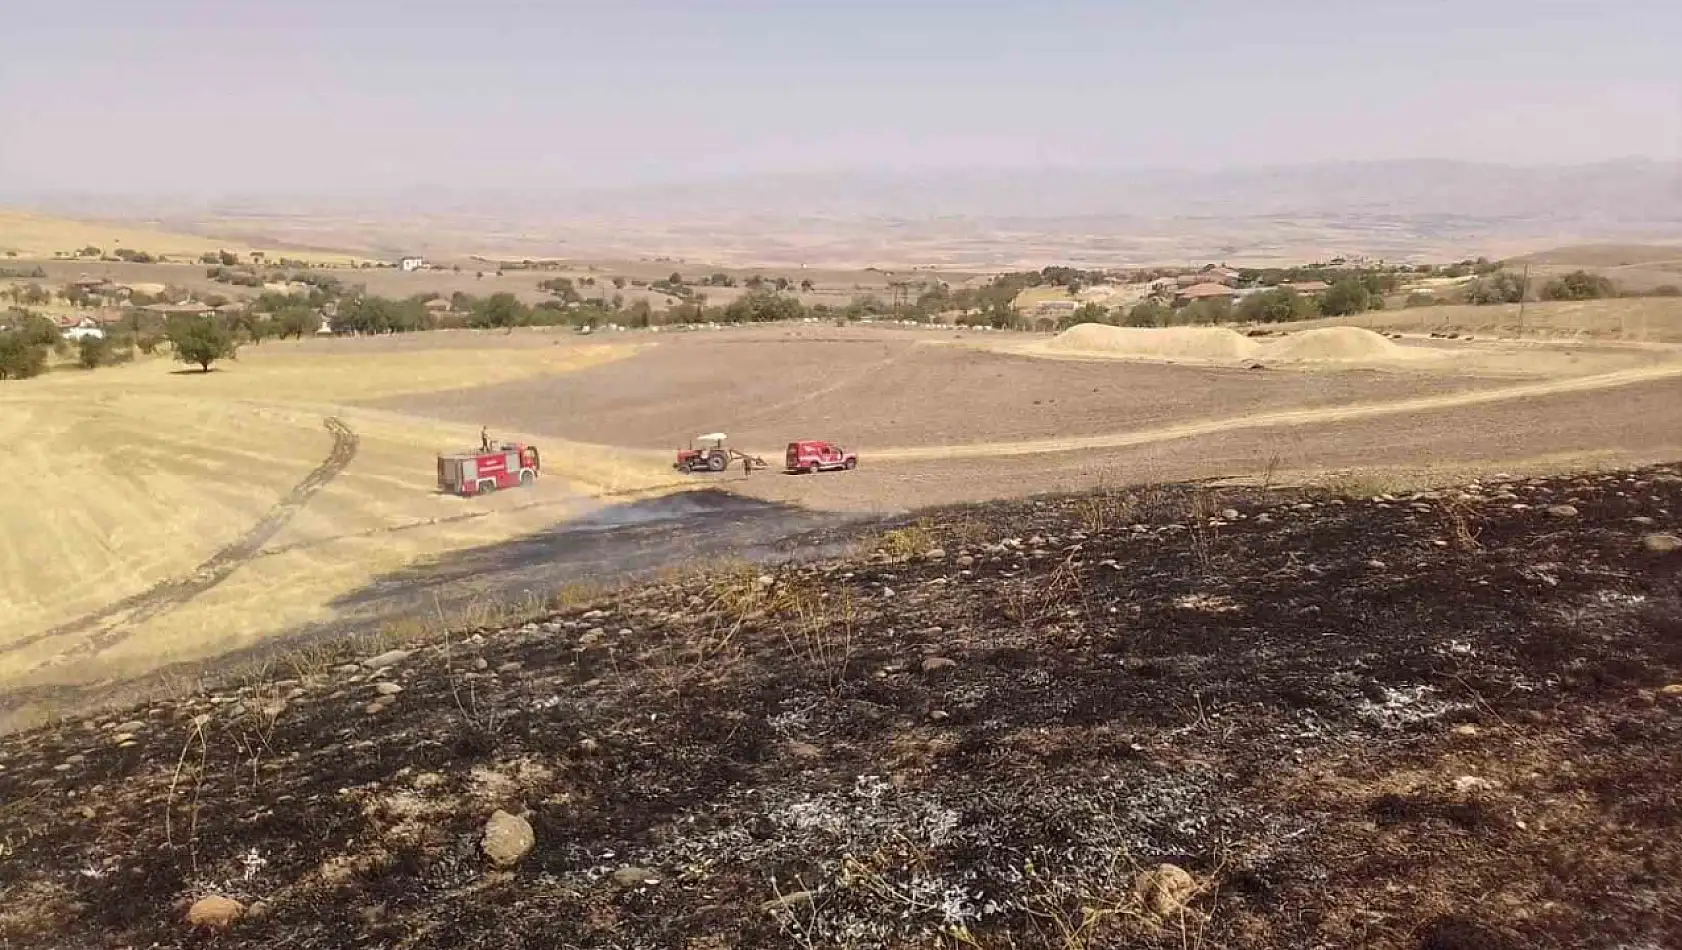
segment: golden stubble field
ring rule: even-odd
[[[413,350],[273,344],[249,348],[210,375],[180,372],[179,365],[160,359],[92,372],[66,370],[0,388],[0,480],[9,487],[0,505],[0,685],[84,683],[226,653],[280,630],[329,618],[328,602],[389,571],[450,550],[507,539],[567,516],[596,495],[634,492],[671,481],[669,470],[608,451],[544,442],[547,477],[534,489],[473,502],[439,495],[434,488],[436,450],[477,444],[478,427],[420,419],[351,405],[362,400],[573,371],[630,356],[637,345],[573,343],[480,349],[467,342],[445,348]]]

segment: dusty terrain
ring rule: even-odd
[[[0,944],[13,946],[840,947],[1629,948],[1682,943],[1682,818],[1677,807],[1682,707],[1682,480],[1673,468],[1554,480],[1490,481],[1436,494],[1348,499],[1289,492],[1110,492],[927,513],[839,560],[773,570],[723,569],[614,593],[505,629],[472,631],[383,653],[301,652],[247,680],[0,739]]]

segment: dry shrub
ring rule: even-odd
[[[893,557],[914,557],[923,555],[937,547],[937,541],[931,525],[926,519],[913,524],[885,532],[879,542],[879,549]]]

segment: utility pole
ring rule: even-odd
[[[1520,307],[1518,317],[1518,337],[1523,338],[1525,331],[1525,307],[1528,294],[1529,284],[1528,276],[1530,265],[1527,261],[1523,269],[1521,283]]]

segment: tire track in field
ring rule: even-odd
[[[256,523],[241,536],[212,555],[187,575],[162,581],[145,590],[115,602],[95,612],[5,645],[0,654],[15,652],[50,639],[82,635],[88,638],[76,646],[76,652],[98,652],[126,639],[131,627],[185,605],[218,585],[259,554],[264,545],[281,531],[313,496],[333,482],[354,461],[360,446],[359,436],[337,417],[326,417],[322,423],[333,437],[333,446],[325,460],[303,478]]]

